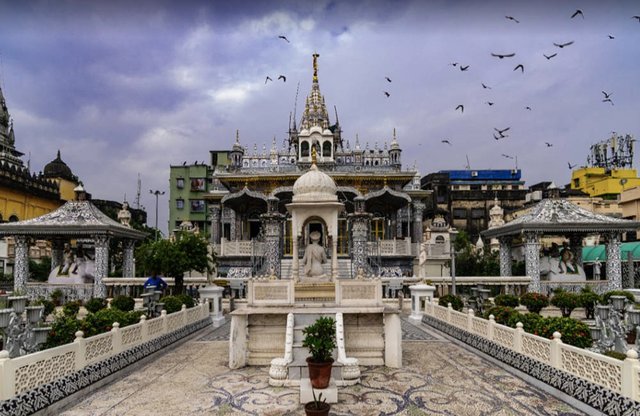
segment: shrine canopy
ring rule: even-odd
[[[62,206],[51,212],[35,218],[17,222],[0,224],[0,237],[21,235],[37,238],[42,238],[58,236],[79,237],[91,237],[97,235],[136,240],[141,240],[145,238],[147,233],[127,227],[113,220],[103,213],[88,200],[75,200],[67,202]]]
[[[502,226],[486,230],[481,233],[484,238],[497,238],[517,235],[529,232],[544,234],[589,234],[613,232],[618,233],[640,230],[640,222],[627,220],[594,213],[564,199],[550,198],[541,201],[531,208],[530,212]]]

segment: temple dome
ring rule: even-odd
[[[309,171],[299,177],[295,182],[293,186],[293,202],[316,202],[337,201],[337,188],[333,179],[328,175],[318,169],[314,162]]]
[[[48,178],[59,178],[66,179],[71,181],[75,181],[76,179],[71,170],[68,166],[61,158],[60,151],[58,150],[56,159],[48,163],[44,168],[44,176]]]

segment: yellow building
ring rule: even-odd
[[[592,197],[601,197],[605,199],[614,199],[623,192],[624,189],[640,186],[640,178],[638,178],[636,169],[627,168],[613,169],[607,169],[603,167],[583,167],[572,172],[571,189],[575,189],[580,190],[588,194]]]

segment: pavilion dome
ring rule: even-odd
[[[295,182],[293,186],[293,202],[337,201],[337,187],[333,179],[328,175],[318,169],[314,162],[309,171],[299,177]]]
[[[75,181],[76,179],[68,165],[61,159],[60,151],[58,150],[56,159],[50,162],[46,165],[43,172],[45,177],[50,178],[59,178],[66,179],[71,181]]]

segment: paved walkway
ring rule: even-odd
[[[340,403],[332,405],[331,415],[527,415],[580,415],[584,414],[445,339],[435,331],[423,325],[419,327],[403,321],[403,355],[404,368],[364,367],[361,384],[339,390]],[[231,371],[227,366],[229,324],[215,330],[207,330],[200,336],[167,353],[162,357],[132,374],[96,391],[62,415],[173,415],[305,415],[299,401],[299,391],[294,388],[273,388],[268,385],[268,367],[250,367]]]

